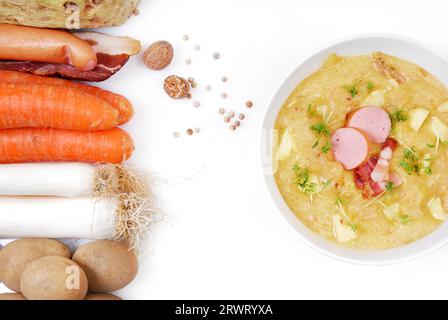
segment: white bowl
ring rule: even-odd
[[[305,78],[317,70],[331,53],[336,53],[340,55],[351,55],[368,54],[376,51],[380,51],[418,64],[435,76],[446,85],[448,85],[448,59],[443,55],[423,44],[413,40],[401,37],[388,35],[364,35],[344,40],[330,46],[311,57],[297,67],[281,82],[263,115],[259,133],[259,163],[266,189],[276,209],[287,224],[300,238],[313,248],[334,258],[348,262],[360,264],[384,265],[405,262],[425,255],[439,248],[448,242],[448,224],[444,223],[439,229],[420,240],[411,244],[388,250],[372,251],[347,248],[322,238],[307,228],[295,215],[287,205],[279,191],[273,176],[275,163],[273,162],[272,149],[273,129],[278,112],[295,87]]]

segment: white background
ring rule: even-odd
[[[144,47],[157,40],[169,40],[175,47],[175,60],[169,68],[161,72],[146,70],[138,55],[117,75],[102,85],[128,96],[134,102],[137,113],[133,121],[125,127],[134,137],[137,147],[132,163],[150,170],[159,201],[158,207],[167,214],[166,220],[154,228],[149,251],[144,258],[137,279],[129,286],[118,293],[128,299],[216,299],[385,298],[448,298],[448,247],[443,248],[427,257],[402,265],[383,267],[357,266],[335,261],[314,251],[298,240],[281,221],[266,198],[257,169],[256,154],[257,127],[263,110],[279,82],[291,69],[310,55],[337,39],[360,33],[394,33],[422,40],[448,54],[446,14],[448,2],[433,0],[324,1],[260,0],[142,0],[139,15],[123,26],[106,30],[110,33],[132,36],[141,40]],[[192,93],[202,104],[200,108],[194,109],[191,101],[172,101],[162,91],[162,80],[170,74],[195,77],[200,86]],[[247,118],[238,132],[231,132],[216,111],[220,106],[246,113]],[[189,137],[184,134],[186,129],[196,127],[202,130],[200,134]],[[255,102],[252,110],[245,109],[244,102],[250,99]],[[216,62],[210,56],[217,50],[223,58]],[[219,81],[223,74],[230,79],[226,85]],[[224,101],[219,96],[224,90],[230,98]],[[182,137],[175,139],[171,134],[178,130]],[[193,44],[201,45],[201,51],[194,52]],[[181,39],[185,33],[191,37],[187,43]],[[208,93],[203,90],[206,84],[214,88]],[[190,57],[193,62],[189,67],[183,62]]]

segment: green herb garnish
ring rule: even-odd
[[[388,182],[386,186],[386,192],[390,192],[393,191],[394,185],[394,183],[392,182]]]
[[[432,170],[431,165],[432,159],[427,154],[423,160],[422,168],[422,172],[428,176],[432,174]]]
[[[310,177],[308,169],[302,169],[298,166],[296,164],[293,168],[293,170],[296,175],[296,177],[295,182],[301,191],[307,194],[311,194],[316,193],[317,189],[317,184],[310,181]]]
[[[406,171],[408,175],[410,175],[415,172],[416,173],[420,172],[419,171],[419,166],[418,164],[414,164],[403,161],[401,161],[400,164],[401,167]]]
[[[326,189],[330,187],[332,183],[332,180],[330,179],[328,179],[322,182],[322,184],[323,188]]]
[[[405,225],[409,224],[411,219],[409,215],[402,215],[398,216],[398,218],[403,225]]]
[[[405,111],[398,109],[390,113],[389,114],[389,115],[392,125],[393,128],[400,122],[406,121],[408,119],[408,115],[403,112]]]
[[[348,91],[349,95],[350,94],[352,98],[356,97],[358,94],[358,90],[357,85],[353,84],[355,85],[347,85],[343,87]]]
[[[374,88],[374,84],[372,82],[368,82],[367,85],[367,89],[369,90],[373,90]]]
[[[432,168],[430,167],[425,167],[424,169],[423,167],[423,171],[427,176],[428,174],[428,176],[432,174]]]
[[[313,111],[312,104],[309,104],[307,108],[307,110],[308,114],[312,116],[316,116],[317,114],[317,113],[314,109]]]
[[[319,135],[323,135],[327,137],[330,136],[330,131],[326,123],[323,122],[315,124],[310,127],[311,129],[312,130],[319,134]]]
[[[317,139],[315,143],[314,143],[312,147],[313,149],[316,148],[320,141],[320,139]]]
[[[324,146],[321,147],[321,151],[325,154],[327,154],[329,150],[330,150],[332,146],[330,141],[327,140],[327,141]]]
[[[437,146],[434,144],[428,144],[426,145],[430,148],[434,148]]]
[[[417,162],[418,160],[418,156],[416,154],[414,147],[410,147],[412,148],[406,148],[404,152],[404,157],[405,159],[413,162]]]

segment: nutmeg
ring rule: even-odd
[[[164,84],[164,89],[165,91],[171,98],[176,99],[180,99],[192,97],[190,95],[190,87],[189,82],[185,79],[175,75],[172,75],[165,79]]]
[[[169,42],[165,41],[157,41],[147,48],[144,53],[143,58],[144,63],[149,69],[159,71],[165,69],[172,61],[174,55],[174,51],[172,46]]]

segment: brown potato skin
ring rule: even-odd
[[[126,286],[134,279],[137,274],[138,268],[137,256],[124,245],[114,241],[104,240],[100,240],[89,243],[80,247],[74,254],[72,259],[81,266],[86,273],[89,283],[89,288],[90,292],[103,293],[113,292]]]
[[[23,272],[30,263],[44,256],[60,256],[70,258],[71,254],[67,246],[58,241],[50,239],[29,239],[19,239],[8,244],[0,250],[0,278],[6,287],[15,292],[20,292],[20,280]]]
[[[4,301],[21,300],[27,300],[22,294],[18,293],[2,293],[4,294],[0,294],[0,301]]]
[[[39,259],[29,264],[23,273],[21,280],[21,290],[24,296],[29,300],[83,300],[86,295],[88,286],[86,274],[78,265],[71,260],[63,257],[55,256],[48,256]],[[75,289],[67,288],[66,284],[69,276],[74,272],[68,272],[68,267],[74,267],[79,273],[79,288]]]
[[[88,294],[85,298],[84,300],[121,300],[123,299],[113,294],[107,293],[102,293],[100,294]]]

